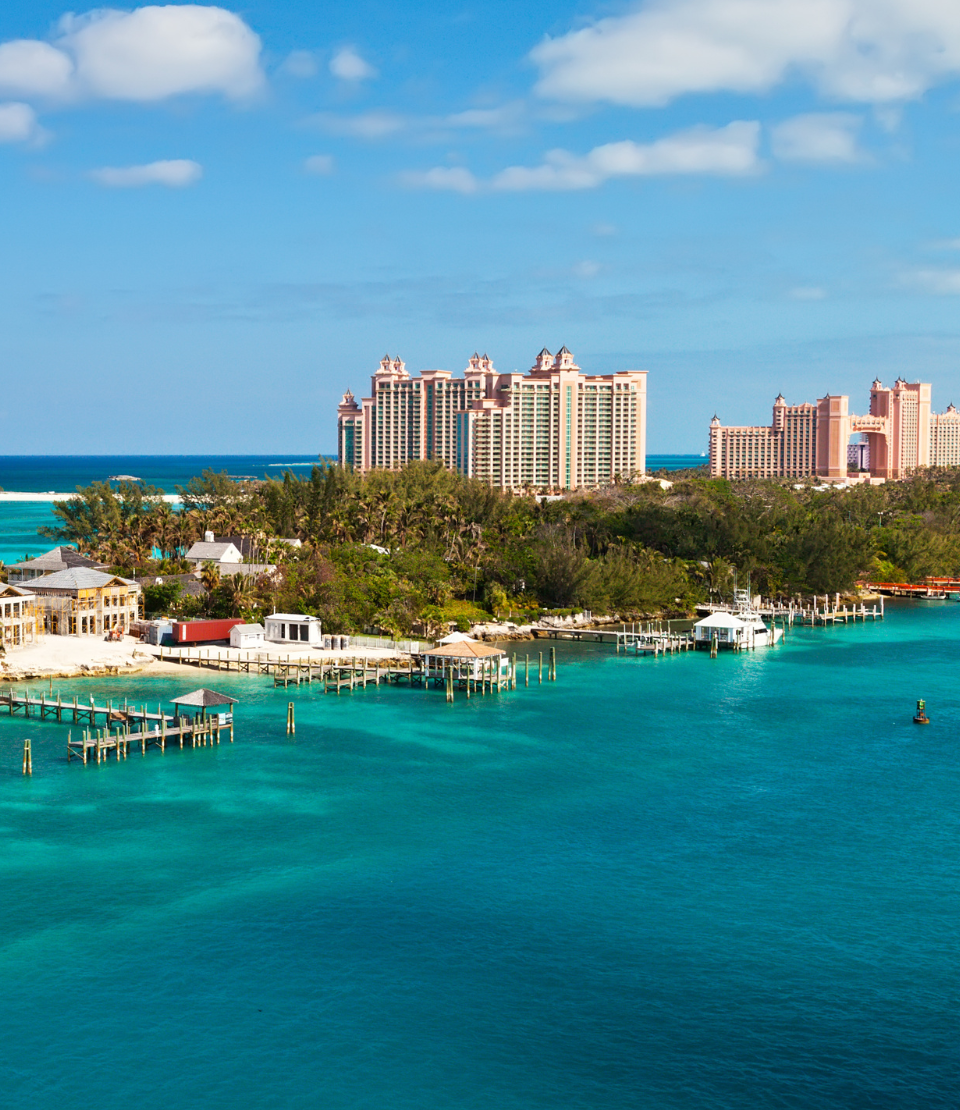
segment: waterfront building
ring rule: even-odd
[[[37,641],[36,595],[22,587],[9,583],[0,583],[0,641],[5,649],[20,647]]]
[[[32,582],[31,587],[37,598],[37,615],[42,617],[45,631],[61,635],[102,635],[109,631],[129,632],[130,624],[138,619],[141,591],[139,584],[121,577],[86,568],[71,568],[41,577]]]
[[[10,564],[7,568],[9,582],[14,583],[30,582],[44,575],[78,567],[103,571],[108,569],[107,565],[80,553],[70,546],[59,546],[37,557]]]
[[[239,624],[230,629],[230,646],[234,648],[243,649],[264,647],[265,637],[265,628],[258,623],[253,624]]]
[[[495,679],[499,675],[509,674],[509,659],[507,653],[501,648],[464,636],[450,639],[424,652],[424,665],[427,676],[436,679],[444,678],[449,670],[457,681],[470,679],[476,682],[486,677]]]
[[[300,644],[317,647],[322,645],[322,623],[320,618],[311,615],[275,613],[265,618],[265,633],[264,638],[267,642],[282,644]]]
[[[411,378],[402,360],[385,357],[372,379],[371,396],[358,401],[348,390],[338,408],[338,456],[340,463],[364,472],[373,468],[396,469],[415,459],[436,459],[451,469],[504,489],[570,489],[641,477],[645,471],[646,437],[646,371],[621,371],[606,375],[584,375],[566,346],[555,355],[542,349],[529,373],[498,373],[488,355],[474,354],[460,379],[445,370],[426,370]]]
[[[960,466],[960,413],[951,402],[944,414],[931,414],[930,445],[930,466]]]
[[[931,384],[899,380],[888,389],[877,379],[871,385],[869,411],[864,416],[850,413],[848,396],[828,394],[817,401],[789,407],[781,395],[774,400],[772,425],[756,427],[724,427],[716,415],[711,422],[709,461],[711,476],[732,478],[817,477],[830,481],[900,479],[919,467],[960,464],[960,414],[951,406],[945,414],[931,414]],[[858,443],[849,442],[854,435],[861,437]]]

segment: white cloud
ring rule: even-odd
[[[26,96],[55,96],[63,94],[69,87],[74,69],[72,61],[66,54],[47,43],[33,40],[14,40],[0,44],[0,89]]]
[[[282,71],[299,78],[312,78],[320,71],[314,53],[307,50],[295,50],[288,55],[280,67]]]
[[[359,81],[373,78],[378,75],[378,71],[361,57],[353,47],[348,46],[342,49],[331,59],[329,68],[331,73],[340,80],[351,81]]]
[[[393,112],[382,110],[375,110],[352,116],[341,116],[330,113],[319,113],[311,117],[309,122],[318,126],[329,134],[366,139],[382,139],[406,130],[411,126],[411,121],[405,117]]]
[[[461,167],[436,167],[424,172],[411,171],[400,174],[400,183],[416,188],[425,188],[471,194],[478,190],[479,182],[469,170]]]
[[[330,134],[367,139],[383,139],[403,132],[421,135],[429,134],[435,137],[448,133],[465,130],[489,130],[515,133],[522,124],[525,108],[522,102],[511,102],[498,107],[468,109],[443,116],[408,116],[384,109],[375,109],[350,116],[331,113],[316,113],[305,122],[315,125]]]
[[[327,176],[334,172],[335,165],[334,158],[330,155],[315,155],[307,157],[304,161],[304,168],[308,173],[319,176]]]
[[[906,283],[916,286],[928,292],[940,295],[960,295],[960,269],[940,269],[934,270],[929,269],[916,271],[906,276]]]
[[[523,120],[526,110],[524,103],[520,101],[515,101],[491,108],[474,108],[450,114],[443,118],[442,124],[453,129],[482,129],[515,131]]]
[[[862,117],[846,113],[803,114],[785,121],[774,127],[771,133],[772,149],[775,156],[781,160],[814,163],[843,163],[850,164],[863,161],[866,155],[858,148],[857,133],[862,123]]]
[[[140,187],[153,184],[163,185],[169,187],[183,187],[191,185],[199,181],[202,175],[202,167],[194,161],[182,159],[157,161],[149,164],[124,167],[106,167],[92,171],[89,176],[101,185],[120,188]]]
[[[722,128],[697,127],[647,144],[639,144],[629,140],[597,146],[585,156],[577,156],[563,150],[549,151],[543,164],[533,168],[517,166],[506,168],[493,179],[492,187],[502,190],[569,190],[593,188],[614,177],[689,174],[743,175],[757,172],[762,165],[757,156],[760,126],[756,121],[736,121]]]
[[[63,98],[89,97],[150,102],[185,93],[220,93],[234,100],[250,96],[263,85],[259,37],[236,15],[219,7],[188,5],[145,6],[129,12],[101,8],[79,16],[71,14],[62,17],[54,45],[22,39],[0,44],[0,88],[26,96],[40,95]]]
[[[597,276],[601,270],[601,266],[598,262],[591,260],[581,260],[574,265],[573,270],[576,276],[583,279],[591,279]]]
[[[604,101],[635,106],[662,105],[683,94],[728,91],[740,93],[761,93],[799,74],[828,96],[859,102],[884,103],[917,98],[935,83],[960,76],[960,5],[953,0],[649,0],[631,14],[601,19],[593,25],[541,43],[530,53],[541,74],[536,90],[543,96],[566,101]]]
[[[789,294],[792,299],[803,301],[819,301],[825,299],[827,295],[826,290],[821,287],[811,286],[800,286],[792,289]]]
[[[43,133],[37,122],[36,114],[29,105],[15,102],[0,104],[0,143],[21,142],[42,138]]]

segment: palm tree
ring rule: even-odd
[[[200,581],[204,589],[209,593],[213,593],[220,584],[220,570],[218,565],[211,561],[207,561],[203,565],[201,569]]]

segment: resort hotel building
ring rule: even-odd
[[[960,465],[960,413],[951,404],[943,414],[931,413],[931,384],[899,380],[889,389],[878,380],[871,385],[869,411],[865,416],[849,413],[849,397],[827,395],[813,404],[788,405],[781,394],[775,399],[771,426],[723,426],[715,415],[710,426],[709,463],[711,476],[731,478],[817,477],[829,481],[882,481],[902,478],[919,467]],[[860,442],[851,443],[851,436],[859,435]]]
[[[570,489],[638,478],[645,473],[646,433],[646,371],[631,370],[596,376],[584,375],[565,346],[555,355],[542,349],[528,374],[497,372],[488,356],[473,354],[461,378],[446,370],[426,370],[412,378],[401,360],[385,357],[372,378],[371,395],[358,402],[348,390],[338,408],[338,456],[340,464],[365,472],[373,468],[396,469],[413,460],[438,460],[451,469],[503,489]]]

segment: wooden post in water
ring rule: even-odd
[[[451,704],[454,700],[453,681],[453,669],[452,664],[447,668],[446,681],[446,701]]]
[[[528,652],[525,657],[525,687],[529,687],[529,665],[530,657]]]
[[[541,650],[538,654],[538,684],[542,684],[543,678],[543,653]]]
[[[556,681],[556,658],[555,647],[551,647],[550,652],[550,662],[549,681]]]
[[[32,775],[32,760],[31,739],[27,737],[24,741],[23,766],[23,775]]]
[[[295,734],[295,711],[293,702],[288,703],[287,711],[286,734],[288,735]]]
[[[713,632],[711,639],[710,655],[711,659],[716,659],[718,652],[718,636],[717,632]]]

